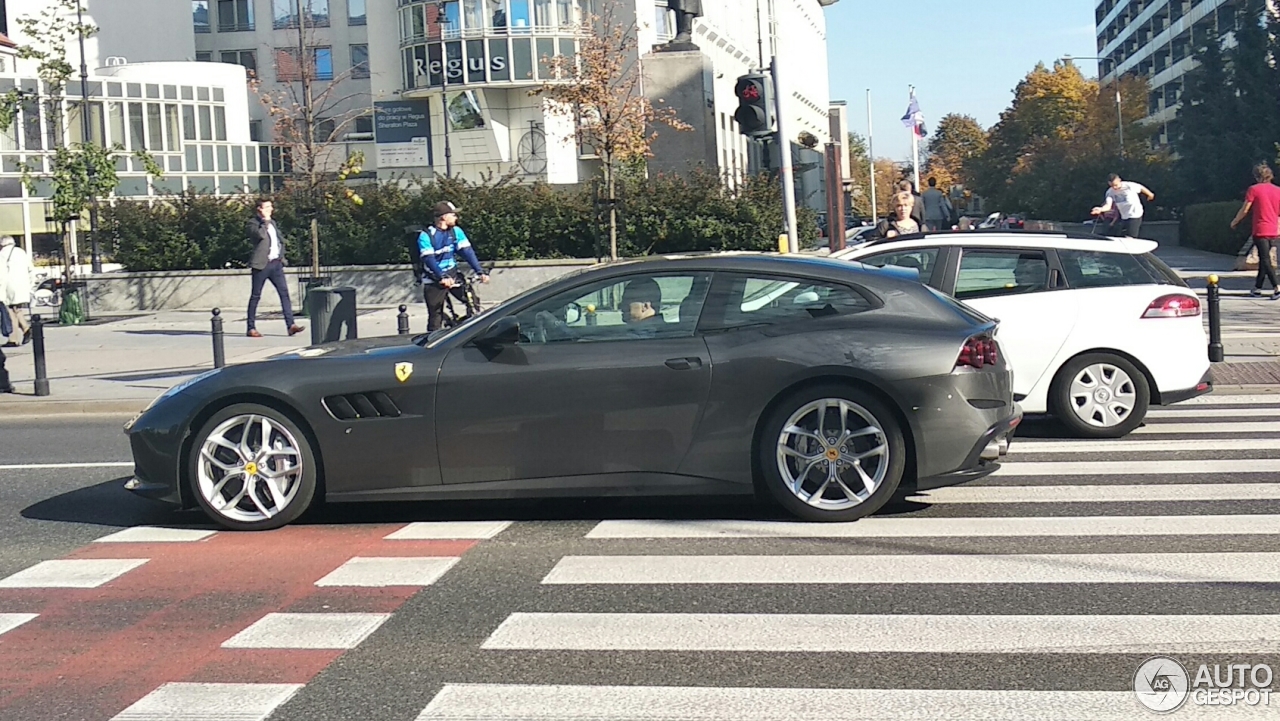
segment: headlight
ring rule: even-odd
[[[199,374],[185,380],[170,388],[154,399],[143,411],[148,410],[161,400],[170,397],[203,380],[219,372],[221,369],[214,369]]]

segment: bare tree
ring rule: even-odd
[[[600,159],[609,210],[610,258],[618,259],[616,190],[618,170],[625,164],[650,157],[652,144],[658,136],[652,125],[660,123],[677,130],[688,130],[692,127],[678,119],[673,109],[656,107],[642,94],[642,76],[637,49],[636,23],[617,0],[606,0],[600,15],[583,18],[580,27],[577,55],[543,59],[558,77],[531,93],[554,101],[551,111],[571,117],[575,122],[578,144],[593,148]]]
[[[314,212],[322,202],[328,202],[333,194],[323,186],[335,180],[345,180],[349,175],[360,172],[364,159],[362,153],[347,154],[343,138],[359,117],[367,114],[368,93],[353,89],[349,81],[368,73],[367,62],[338,73],[333,73],[333,58],[331,49],[328,68],[322,68],[318,60],[316,24],[311,12],[311,0],[296,0],[296,46],[275,49],[273,57],[278,84],[273,89],[251,74],[250,86],[270,115],[275,136],[273,141],[287,149],[291,171],[286,178],[286,186],[298,191],[305,199],[312,212],[310,227],[313,278],[320,272],[318,223]],[[347,199],[359,197],[347,190]]]

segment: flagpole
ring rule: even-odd
[[[916,192],[920,192],[919,155],[919,144],[918,123],[913,123],[911,129],[912,141],[913,163],[914,184]],[[914,86],[909,86],[910,99],[914,100]]]
[[[868,152],[870,181],[871,219],[873,223],[878,222],[878,212],[876,180],[872,117],[872,105],[871,92],[869,87],[866,91],[868,134]]]

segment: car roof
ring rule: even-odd
[[[902,249],[921,247],[966,245],[971,246],[1059,249],[1132,254],[1136,255],[1154,251],[1160,245],[1152,240],[1117,237],[1102,237],[1087,234],[1049,231],[992,230],[926,232],[875,240],[854,249],[849,249],[832,254],[831,258],[842,259],[865,255],[881,250]]]
[[[836,258],[805,253],[785,254],[774,252],[735,251],[709,251],[633,258],[611,263],[602,263],[585,270],[622,275],[638,272],[677,270],[733,271],[817,277],[837,282],[850,280],[850,274],[858,275],[858,282],[874,285],[890,284],[908,287],[919,285],[918,277]]]

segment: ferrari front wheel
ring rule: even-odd
[[[255,404],[237,404],[221,410],[208,420],[193,439],[189,460],[190,478],[195,498],[204,512],[220,525],[231,530],[257,531],[278,528],[296,520],[312,502],[316,489],[316,464],[314,452],[307,437],[293,421],[275,409]]]

